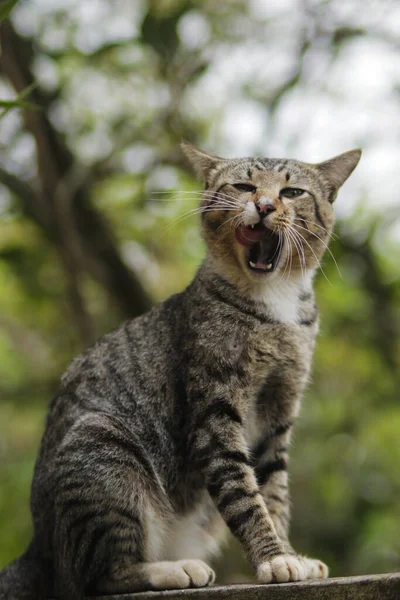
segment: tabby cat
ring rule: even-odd
[[[326,248],[334,225],[332,204],[339,189],[359,162],[361,151],[356,149],[316,165],[290,160],[258,158],[225,159],[206,153],[185,142],[183,150],[205,186],[199,209],[208,255],[189,287],[135,320],[125,323],[72,362],[51,405],[33,479],[31,503],[35,535],[25,554],[0,575],[1,598],[23,600],[54,596],[66,600],[80,600],[88,593],[111,593],[209,586],[216,575],[205,561],[215,554],[228,529],[237,537],[260,583],[284,582],[327,577],[328,569],[321,561],[297,555],[289,543],[288,451],[292,428],[299,410],[301,396],[308,379],[318,325],[318,314],[311,282]]]

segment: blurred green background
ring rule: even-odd
[[[11,100],[36,81],[27,99],[38,106],[37,110],[10,110],[0,121],[0,568],[20,553],[30,538],[29,488],[47,406],[69,359],[124,319],[136,315],[189,283],[204,253],[196,217],[182,218],[196,203],[196,195],[177,192],[200,190],[180,152],[179,143],[183,138],[222,156],[259,155],[292,157],[315,162],[361,145],[364,151],[362,162],[336,200],[338,224],[331,248],[341,272],[328,254],[316,282],[322,322],[313,375],[306,393],[292,451],[293,539],[296,549],[327,561],[334,576],[400,570],[400,408],[399,404],[400,190],[400,6],[397,1],[285,0],[213,0],[22,0],[1,28],[0,99]],[[251,573],[233,541],[217,566],[220,580],[245,580]],[[177,190],[165,195],[155,192]]]

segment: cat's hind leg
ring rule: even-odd
[[[76,600],[83,598],[84,592],[96,589],[99,581],[108,581],[108,589],[113,592],[119,589],[135,590],[206,585],[213,577],[210,568],[198,561],[185,561],[164,566],[149,567],[148,563],[161,559],[165,527],[173,516],[174,512],[153,464],[140,440],[115,419],[105,415],[85,415],[69,433],[50,464],[38,469],[35,491],[35,506],[48,504],[49,510],[37,512],[36,526],[41,532],[42,547],[51,539],[50,553],[54,556],[54,594],[63,599]],[[150,518],[162,539],[150,539],[148,523]]]

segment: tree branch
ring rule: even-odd
[[[93,338],[91,319],[84,305],[84,298],[80,291],[82,276],[85,271],[104,287],[117,304],[124,315],[134,317],[151,308],[151,301],[141,283],[123,262],[112,234],[102,215],[90,204],[89,195],[92,174],[83,177],[74,164],[73,156],[47,117],[47,99],[37,87],[31,94],[31,100],[44,109],[40,111],[23,110],[24,123],[27,130],[32,134],[36,144],[39,186],[40,191],[32,193],[34,188],[2,169],[0,175],[2,182],[21,198],[24,212],[39,225],[58,250],[70,284],[70,299],[80,322],[80,328],[86,330],[84,337]],[[4,22],[0,29],[2,52],[0,66],[18,93],[34,81],[30,67],[34,54],[32,44],[17,34],[10,22]]]

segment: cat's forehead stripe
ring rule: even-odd
[[[243,179],[252,180],[256,176],[257,172],[269,172],[279,174],[286,183],[291,179],[298,177],[302,180],[305,176],[309,181],[312,178],[314,185],[318,185],[314,178],[306,166],[291,159],[270,158],[262,157],[245,157],[247,158],[229,159],[224,159],[216,164],[209,174],[208,181],[208,188],[212,188],[217,186],[224,182],[236,179],[238,180]]]

